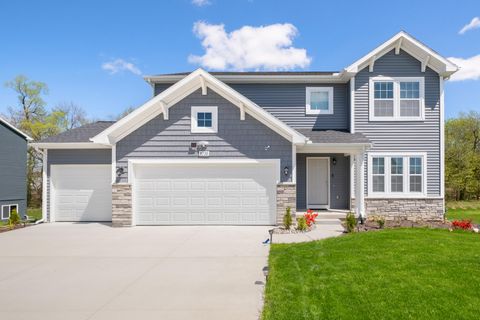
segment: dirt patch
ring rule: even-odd
[[[356,228],[356,232],[375,231],[384,229],[401,228],[421,228],[444,229],[450,229],[452,224],[448,221],[415,221],[403,220],[385,221],[383,228],[378,225],[380,224],[376,221],[367,220],[362,224],[359,223]],[[345,222],[346,221],[342,221],[342,226],[346,227]]]
[[[20,225],[12,226],[7,225],[3,226],[0,226],[0,233],[11,231],[18,229],[22,229],[33,225],[35,224],[18,224]]]

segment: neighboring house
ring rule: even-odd
[[[41,141],[35,145],[45,150],[45,187],[44,210],[50,221],[113,221],[113,225],[223,224],[273,225],[281,221],[287,205],[300,212],[308,208],[354,210],[362,218],[369,214],[406,217],[412,219],[441,219],[444,213],[444,89],[443,82],[457,70],[456,66],[406,33],[401,32],[365,56],[340,72],[209,72],[199,69],[191,73],[169,74],[145,77],[154,90],[154,97],[129,115],[114,123],[98,122]]]
[[[16,210],[22,219],[27,213],[27,142],[32,140],[29,136],[19,130],[2,118],[0,116],[0,210],[0,221],[5,221],[9,219],[12,211]]]

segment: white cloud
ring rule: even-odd
[[[471,21],[471,22],[465,25],[459,32],[459,34],[463,34],[467,32],[468,31],[475,29],[480,28],[480,17],[474,17]]]
[[[111,74],[115,74],[120,72],[127,71],[132,73],[136,75],[141,75],[142,73],[140,70],[134,63],[130,62],[124,60],[119,58],[120,59],[115,59],[104,63],[101,65],[102,69],[107,71]]]
[[[197,6],[200,7],[208,5],[209,5],[212,3],[208,0],[192,0],[191,2],[192,4]]]
[[[305,68],[309,66],[311,59],[307,54],[306,49],[292,47],[293,39],[297,36],[298,32],[295,26],[287,23],[283,24],[274,24],[260,27],[244,26],[227,34],[223,24],[214,25],[199,21],[194,24],[193,32],[202,40],[202,45],[206,52],[202,56],[190,55],[188,62],[198,64],[208,69],[223,70],[235,70],[240,71],[249,69],[252,70],[289,70],[297,68]]]
[[[455,73],[451,77],[451,81],[474,80],[480,80],[480,54],[466,59],[453,57],[447,58],[452,62],[456,64],[461,69]]]

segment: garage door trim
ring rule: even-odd
[[[128,159],[128,180],[132,188],[132,224],[136,226],[135,197],[135,173],[134,166],[139,165],[146,166],[150,165],[155,166],[167,165],[171,166],[174,165],[178,166],[199,165],[229,165],[248,164],[252,165],[257,164],[270,164],[274,166],[275,175],[274,179],[276,184],[280,183],[280,159],[253,159],[245,158],[223,159],[203,159],[199,158],[185,159],[174,158],[162,159],[137,159]]]

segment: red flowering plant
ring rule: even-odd
[[[452,227],[456,229],[470,230],[473,228],[471,220],[468,220],[464,219],[466,220],[454,220],[452,223]]]
[[[311,227],[315,222],[315,220],[318,215],[319,214],[312,211],[314,210],[308,209],[304,216],[308,227]]]

